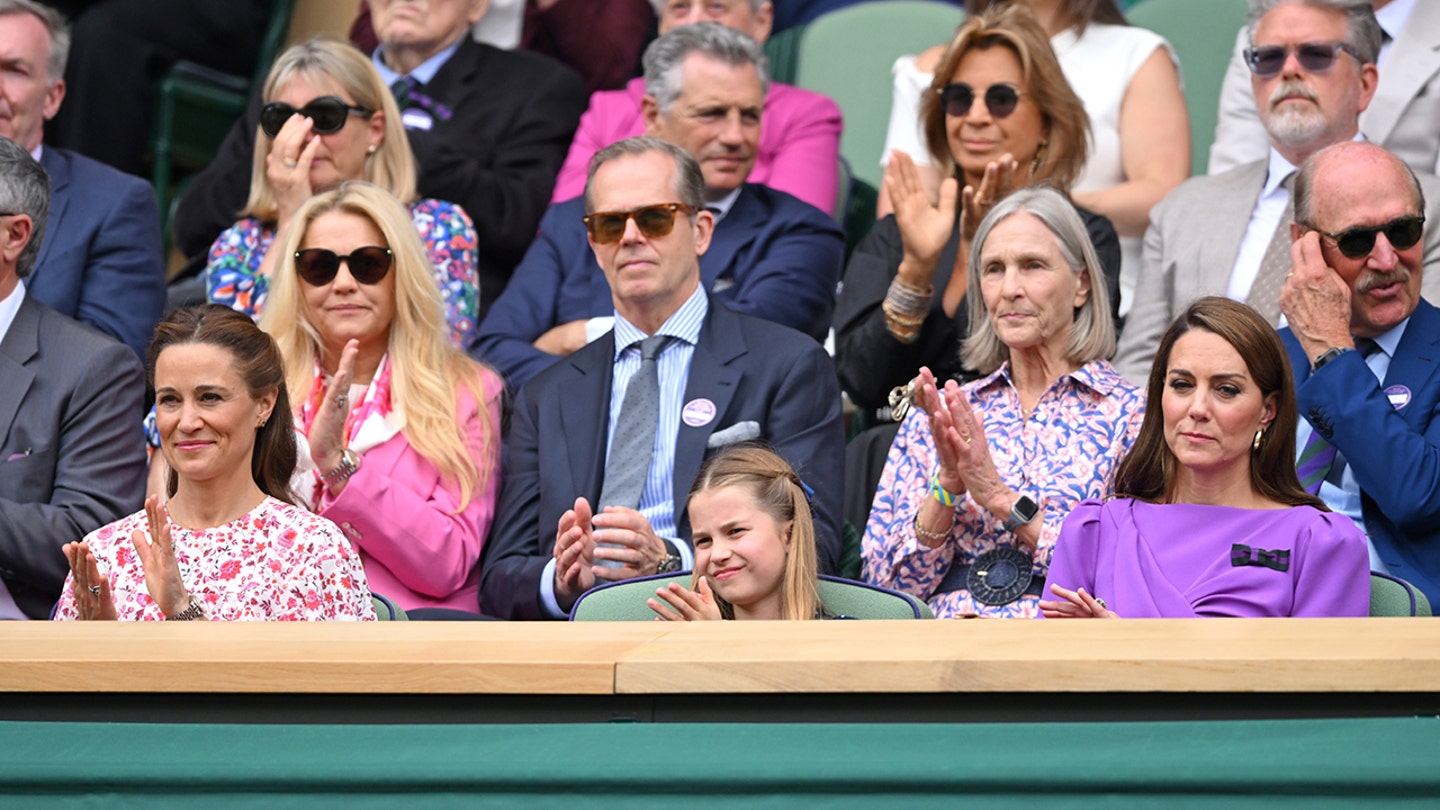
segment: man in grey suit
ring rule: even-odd
[[[49,181],[43,167],[15,142],[0,137],[0,319],[0,498],[0,619],[45,618],[60,595],[68,565],[60,547],[141,507],[145,482],[145,448],[141,426],[145,380],[139,358],[124,345],[45,306],[27,294],[24,280],[38,256],[49,212]]]
[[[1371,0],[1384,37],[1377,63],[1381,78],[1369,108],[1360,116],[1360,129],[1366,138],[1401,158],[1416,172],[1440,174],[1440,4],[1431,0]],[[1209,174],[1216,174],[1263,157],[1268,146],[1267,134],[1257,115],[1243,51],[1250,43],[1247,28],[1238,34],[1234,55],[1227,70],[1220,97],[1219,120],[1210,153]]]
[[[1250,27],[1253,44],[1246,52],[1257,113],[1269,135],[1269,155],[1221,174],[1191,178],[1154,207],[1144,241],[1144,259],[1134,302],[1119,343],[1115,365],[1130,380],[1144,384],[1159,338],[1177,312],[1198,296],[1223,295],[1249,304],[1276,326],[1283,325],[1278,298],[1290,265],[1289,225],[1294,216],[1289,189],[1297,166],[1321,148],[1359,138],[1359,115],[1369,106],[1379,80],[1375,62],[1382,35],[1368,0],[1252,0]],[[1428,175],[1421,179],[1432,220],[1440,216],[1440,181]],[[1426,233],[1425,263],[1440,263],[1440,228]],[[1440,293],[1439,268],[1425,277],[1425,295]]]

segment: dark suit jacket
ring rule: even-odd
[[[63,314],[91,325],[130,346],[140,358],[145,355],[154,327],[164,312],[166,276],[156,198],[149,183],[81,155],[47,146],[41,152],[41,162],[51,181],[50,213],[36,264],[25,281],[29,295]]]
[[[673,484],[678,535],[688,542],[690,532],[685,500],[702,462],[710,434],[746,421],[757,421],[761,433],[814,490],[819,565],[823,572],[834,573],[839,555],[843,467],[843,434],[838,386],[830,359],[816,342],[786,328],[720,307],[712,301],[692,358],[684,402],[702,397],[714,402],[717,417],[700,428],[681,425],[677,443]],[[505,448],[502,490],[495,523],[481,561],[480,609],[483,613],[501,618],[544,619],[539,600],[540,577],[552,554],[559,517],[581,496],[596,502],[603,482],[614,352],[613,332],[551,366],[521,389],[514,407]]]
[[[0,462],[0,576],[22,610],[33,618],[44,618],[59,597],[68,568],[61,546],[142,507],[147,459],[141,423],[145,381],[139,360],[123,345],[40,304],[28,293],[0,346]]]
[[[426,86],[424,93],[455,112],[449,121],[435,121],[431,131],[406,131],[420,167],[418,194],[459,204],[473,218],[478,238],[479,268],[483,310],[499,296],[509,276],[533,238],[587,99],[577,74],[555,61],[537,54],[502,50],[466,39]],[[177,243],[186,256],[202,256],[221,231],[233,224],[247,197],[260,103],[257,93],[244,116],[228,134],[214,161],[195,178],[176,212],[175,229]]]
[[[1298,413],[1344,455],[1361,490],[1363,519],[1370,541],[1391,572],[1421,589],[1433,604],[1440,604],[1440,418],[1440,311],[1422,299],[1411,317],[1381,386],[1358,352],[1346,352],[1311,376],[1310,362],[1288,327],[1281,332],[1296,377]],[[1408,390],[1409,401],[1397,409],[1386,395],[1398,385]]]
[[[830,324],[844,248],[844,235],[831,218],[818,209],[786,193],[755,184],[746,184],[729,212],[717,225],[710,246],[700,261],[702,283],[713,299],[739,312],[787,325],[823,341]],[[584,214],[582,197],[552,205],[541,223],[540,234],[515,273],[514,281],[486,317],[472,342],[471,353],[500,370],[512,387],[519,387],[558,358],[531,345],[548,329],[571,321],[611,315],[614,310],[608,283],[589,246],[581,218]]]

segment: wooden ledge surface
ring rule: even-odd
[[[965,621],[666,624],[662,623],[521,623],[403,622],[370,624],[208,623],[204,624],[0,622],[0,692],[164,692],[585,695],[717,693],[1152,692],[1440,692],[1440,620],[1378,619],[1298,619],[1073,621],[975,620]]]

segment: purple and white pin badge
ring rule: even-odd
[[[1403,409],[1411,400],[1412,394],[1410,390],[1407,386],[1398,384],[1386,388],[1384,392],[1389,401],[1395,409]]]
[[[682,421],[687,425],[693,427],[700,427],[708,424],[716,417],[716,407],[711,400],[704,398],[698,398],[692,400],[684,405],[682,411]]]

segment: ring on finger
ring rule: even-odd
[[[100,595],[101,591],[101,587],[98,585],[89,585],[88,589],[91,594],[96,596]]]
[[[290,160],[284,160],[283,165],[287,168],[292,169],[298,167],[298,161]]]
[[[1094,601],[1103,609],[1107,609],[1107,605],[1106,601],[1102,598],[1098,597],[1094,597]]]
[[[338,407],[345,408],[348,404],[348,396],[343,393],[336,395],[335,402]]]

